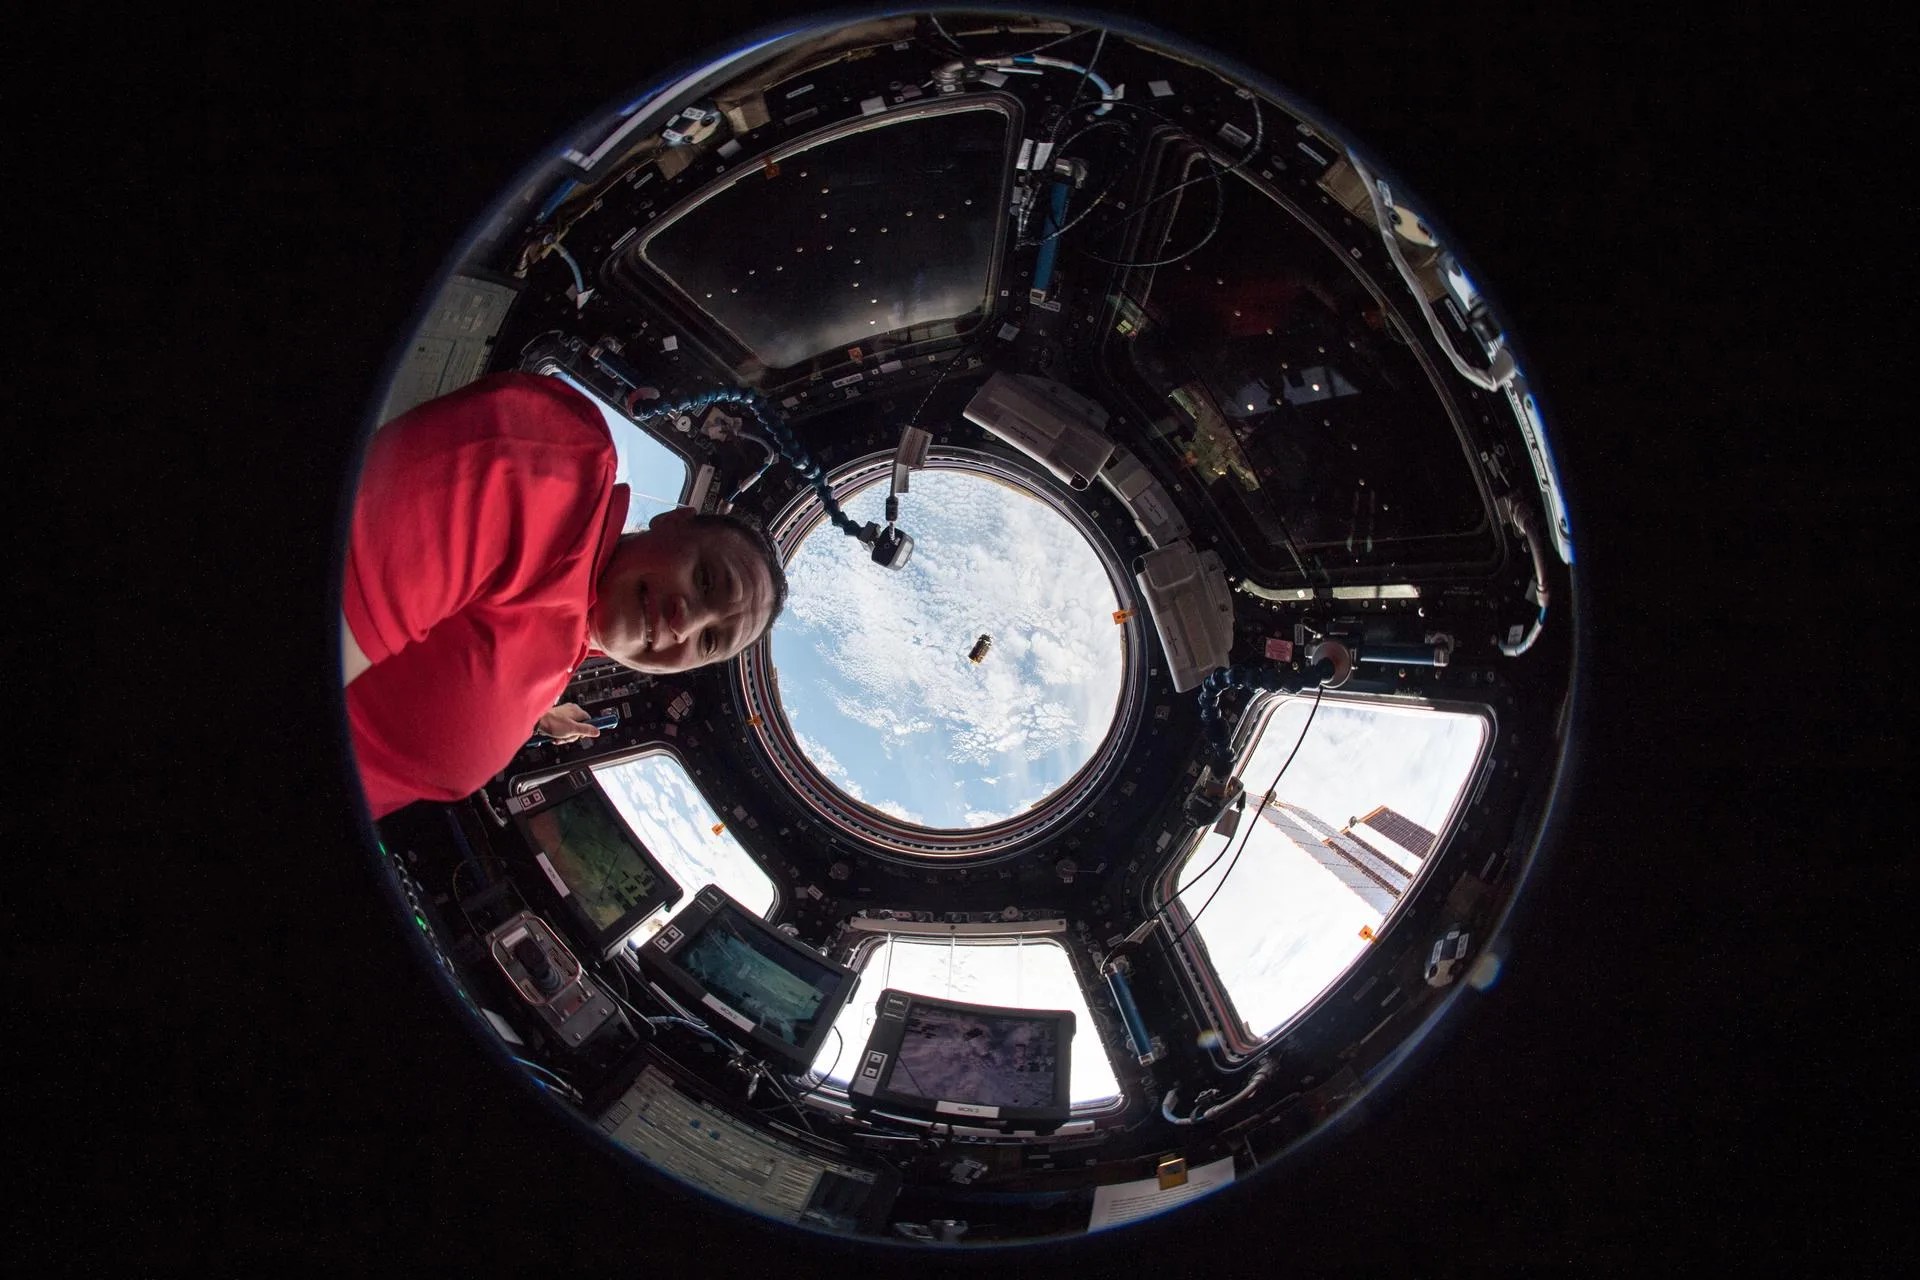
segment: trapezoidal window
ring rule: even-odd
[[[746,851],[712,807],[679,760],[663,752],[595,769],[595,776],[612,804],[642,843],[681,886],[681,895],[654,912],[625,942],[635,948],[649,939],[705,884],[716,884],[748,910],[765,917],[778,897],[772,879]]]
[[[1174,896],[1167,922],[1211,986],[1206,995],[1229,1024],[1221,1028],[1229,1044],[1242,1050],[1274,1036],[1313,1006],[1380,936],[1441,850],[1492,737],[1490,722],[1480,713],[1346,700],[1285,695],[1271,699],[1236,769],[1246,789],[1246,809],[1232,838],[1207,832],[1177,864],[1161,888]]]
[[[1071,1010],[1075,1017],[1070,1070],[1070,1102],[1076,1111],[1101,1109],[1120,1099],[1119,1085],[1064,947],[1049,938],[1018,935],[981,938],[928,938],[889,934],[859,959],[860,984],[834,1023],[834,1031],[812,1068],[827,1084],[844,1089],[875,1024],[879,993],[889,988],[916,994],[1010,1008]]]
[[[616,483],[628,485],[631,494],[624,531],[643,529],[654,516],[679,505],[686,488],[689,469],[684,459],[605,401],[597,392],[555,367],[540,370],[585,394],[599,411],[612,436],[617,456]]]

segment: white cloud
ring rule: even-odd
[[[691,893],[712,882],[754,912],[765,913],[775,898],[772,880],[751,858],[707,802],[681,764],[667,755],[651,755],[597,770],[595,774],[604,791],[644,845],[680,885],[683,893],[660,914],[671,916]],[[722,825],[719,834],[711,830],[714,824]]]
[[[804,544],[789,566],[790,605],[775,633],[775,658],[791,673],[803,652],[830,673],[821,691],[826,705],[875,735],[858,750],[824,721],[805,727],[836,758],[834,780],[853,773],[871,797],[895,789],[869,771],[876,753],[908,769],[969,780],[990,772],[1016,812],[1056,787],[1089,759],[1110,726],[1122,678],[1122,633],[1113,623],[1114,591],[1093,551],[1069,524],[1037,501],[983,478],[945,471],[916,476],[901,521],[916,540],[914,559],[898,574],[875,569],[860,546],[827,525]],[[850,516],[862,522],[877,515],[884,490],[870,489],[845,505]],[[966,660],[976,636],[994,638],[984,663]],[[965,801],[932,818],[935,825],[957,825]]]
[[[873,804],[873,807],[894,817],[904,822],[916,825],[925,825],[922,818],[917,814],[894,801],[884,800]]]
[[[795,730],[795,738],[803,753],[838,787],[856,800],[864,799],[863,791],[858,782],[851,777],[845,767],[833,753],[806,735]]]

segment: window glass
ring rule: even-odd
[[[646,847],[680,885],[682,893],[648,918],[626,942],[638,946],[660,929],[703,885],[714,883],[750,911],[765,918],[776,899],[773,881],[745,850],[699,790],[682,764],[669,754],[656,754],[596,769],[596,777],[611,801]]]
[[[617,455],[616,482],[628,485],[631,492],[625,531],[644,528],[653,516],[677,506],[686,485],[688,469],[686,461],[603,400],[595,391],[561,371],[551,375],[586,394],[599,410],[611,432]]]
[[[868,951],[860,971],[860,982],[812,1069],[843,1088],[875,1024],[878,998],[887,987],[912,993],[1004,1007],[1072,1010],[1076,1019],[1071,1051],[1070,1100],[1075,1107],[1096,1105],[1116,1099],[1121,1091],[1064,948],[1049,939],[934,940],[893,936]]]
[[[865,548],[822,520],[788,561],[789,605],[773,627],[771,644],[781,703],[800,748],[825,778],[846,796],[906,823],[941,830],[975,829],[1020,816],[1058,791],[1094,757],[1111,730],[1125,676],[1124,634],[1113,620],[1120,603],[1096,551],[1074,525],[1047,504],[991,477],[931,468],[914,476],[902,523],[916,540],[912,557],[900,573],[876,573]],[[874,484],[842,500],[847,516],[860,523],[882,519],[886,484]]]
[[[1178,903],[1168,923],[1177,933],[1191,925],[1248,1038],[1263,1040],[1296,1017],[1357,960],[1416,884],[1451,823],[1487,741],[1487,724],[1478,714],[1323,701],[1308,725],[1313,698],[1281,699],[1239,765],[1248,801],[1232,839],[1209,833],[1186,858],[1178,874]],[[1271,788],[1275,797],[1261,811],[1261,801]]]

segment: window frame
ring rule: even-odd
[[[596,402],[603,414],[623,420],[643,437],[664,449],[683,464],[684,472],[679,492],[673,505],[699,507],[711,478],[711,468],[689,453],[678,441],[640,424],[596,386],[583,371],[571,368],[555,355],[543,355],[524,366],[528,371],[564,382]]]
[[[1008,819],[974,828],[930,828],[904,822],[846,795],[803,750],[780,697],[770,632],[745,650],[735,663],[732,683],[749,714],[758,755],[800,805],[869,854],[910,865],[978,860],[1007,855],[1067,826],[1099,797],[1129,755],[1144,723],[1148,681],[1159,640],[1149,634],[1145,609],[1134,609],[1121,621],[1122,681],[1113,716],[1100,743],[1080,769],[1046,797]],[[1120,605],[1132,597],[1131,577],[1119,550],[1069,491],[1022,461],[959,446],[939,446],[929,453],[924,469],[958,471],[1001,483],[1049,507],[1077,531],[1101,562]],[[784,564],[828,518],[816,491],[800,491],[766,526]],[[885,481],[893,464],[892,452],[859,456],[828,474],[827,483],[839,501]]]
[[[1329,692],[1322,695],[1323,703],[1351,706],[1396,707],[1475,716],[1485,729],[1478,753],[1436,837],[1434,847],[1392,911],[1385,916],[1372,943],[1317,994],[1265,1035],[1255,1037],[1232,999],[1230,987],[1214,965],[1201,930],[1189,928],[1192,918],[1180,901],[1179,876],[1213,828],[1199,827],[1180,843],[1151,884],[1155,900],[1148,908],[1163,913],[1165,926],[1181,940],[1173,948],[1185,993],[1198,999],[1197,1020],[1218,1030],[1224,1056],[1230,1061],[1241,1061],[1298,1029],[1362,971],[1368,956],[1380,950],[1401,927],[1411,906],[1430,884],[1439,867],[1450,859],[1463,816],[1485,787],[1499,737],[1499,718],[1491,704],[1458,700],[1416,700],[1374,694]],[[1273,716],[1289,701],[1305,698],[1306,694],[1278,692],[1261,695],[1251,704],[1233,744],[1235,777],[1261,742]],[[1253,821],[1251,810],[1242,821]]]

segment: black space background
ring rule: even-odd
[[[1913,1001],[1911,966],[1881,960],[1908,925],[1906,721],[1906,676],[1884,656],[1900,605],[1891,565],[1912,544],[1910,420],[1894,396],[1901,365],[1874,348],[1912,325],[1879,310],[1910,265],[1898,160],[1913,96],[1885,74],[1907,22],[1835,10],[1781,25],[1740,13],[1694,19],[1678,4],[1571,17],[1530,7],[1178,6],[1146,17],[1269,73],[1396,168],[1453,231],[1522,342],[1570,488],[1590,612],[1583,754],[1552,852],[1524,903],[1501,984],[1317,1152],[1170,1222],[1052,1252],[960,1260],[951,1267],[1014,1275],[1416,1273],[1669,1267],[1716,1257],[1826,1271],[1883,1261],[1912,1189],[1910,1060],[1894,1052]],[[800,5],[715,5],[271,13],[69,33],[20,28],[13,133],[46,152],[16,172],[9,204],[48,223],[12,241],[12,265],[46,268],[46,290],[17,294],[16,387],[50,402],[12,415],[18,490],[57,500],[16,539],[15,653],[59,655],[15,732],[41,762],[14,785],[53,804],[12,852],[46,888],[8,887],[14,998],[36,1006],[9,1037],[19,1098],[7,1256],[52,1268],[576,1271],[749,1276],[888,1264],[699,1213],[587,1153],[475,1055],[375,898],[334,739],[331,556],[342,481],[377,375],[449,247],[537,150],[665,67]]]

